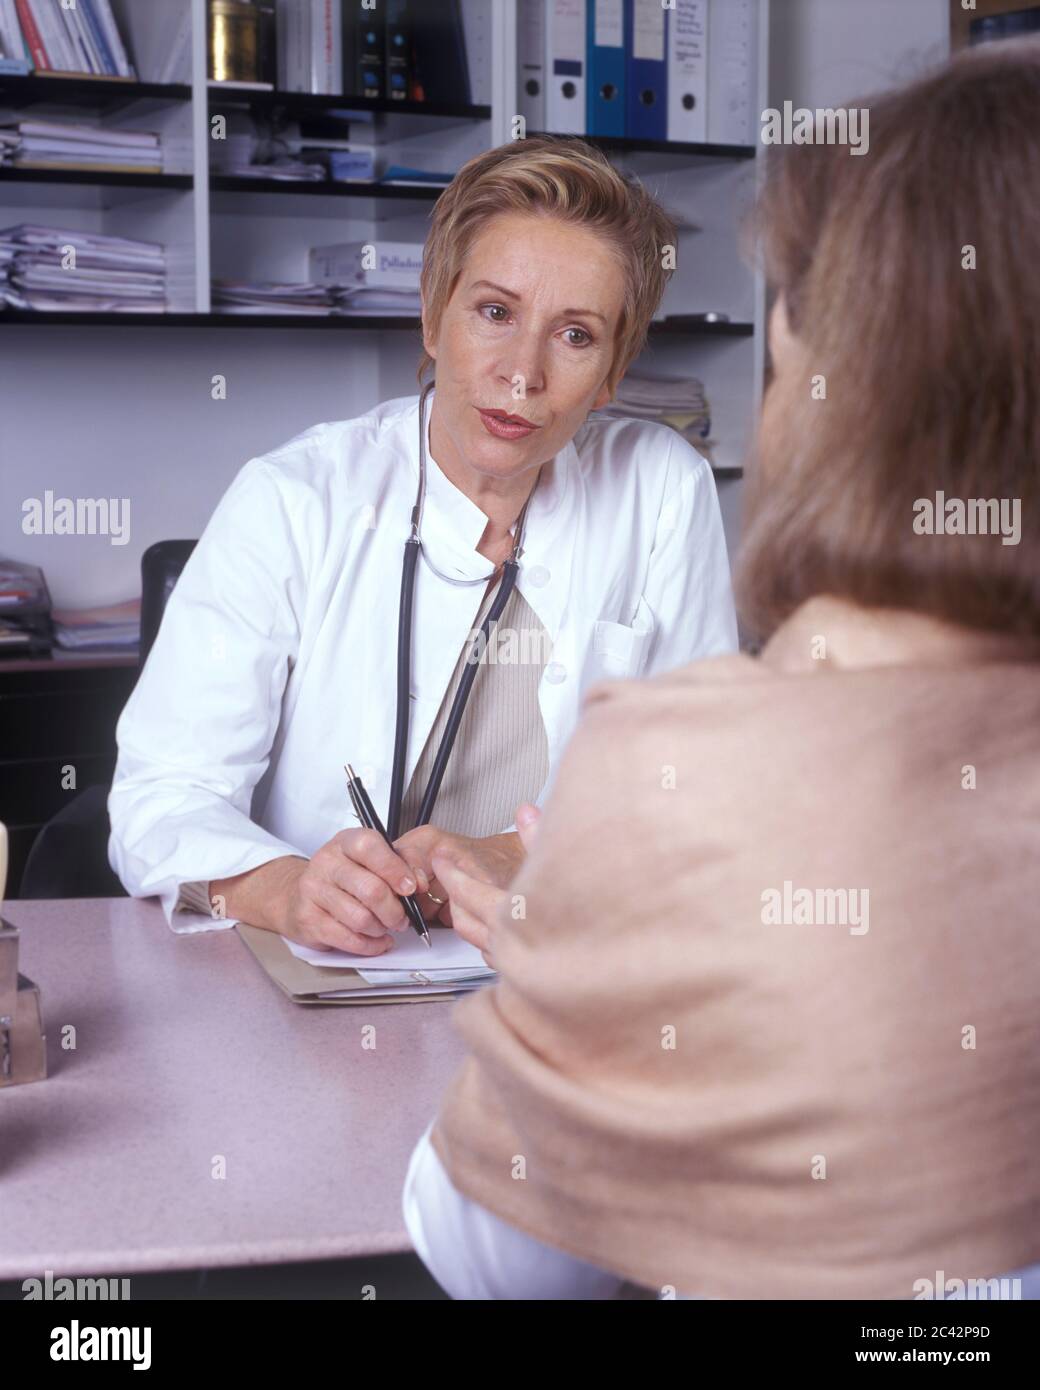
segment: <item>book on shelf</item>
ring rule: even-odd
[[[86,157],[74,160],[40,157],[19,159],[13,167],[29,170],[51,170],[61,172],[114,173],[143,174],[160,174],[164,172],[162,164],[136,162],[132,163],[113,162],[109,159],[93,159]]]
[[[131,62],[108,0],[79,0],[68,9],[57,0],[0,0],[0,48],[6,61],[23,62],[39,75],[136,80],[136,72]]]
[[[279,89],[286,91],[316,94],[342,94],[344,90],[344,8],[340,0],[279,0],[276,10],[276,67]]]
[[[491,42],[491,0],[385,0],[373,9],[358,0],[276,0],[272,38],[265,39],[262,14],[259,22],[258,79],[275,81],[280,91],[325,95],[359,96],[372,99],[460,104],[490,104]],[[264,58],[269,46],[274,50],[273,72],[270,58]]]

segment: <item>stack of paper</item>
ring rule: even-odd
[[[221,172],[238,177],[250,177],[260,179],[273,179],[281,181],[323,181],[327,177],[323,164],[284,157],[264,163],[254,163],[251,159],[238,159],[233,149],[219,167]]]
[[[220,312],[238,314],[267,314],[327,316],[333,312],[335,301],[333,293],[325,287],[309,283],[213,281],[212,298],[214,309]]]
[[[30,224],[21,224],[0,231],[0,269],[6,259],[7,277],[0,287],[0,294],[11,307],[45,311],[163,312],[166,307],[165,250],[160,244]]]
[[[359,956],[337,951],[320,952],[240,922],[235,930],[273,981],[293,1002],[309,1006],[410,1003],[426,1000],[435,1003],[449,1003],[458,994],[469,992],[497,977],[478,952],[448,928],[430,928],[432,949],[423,945],[410,929],[398,935],[390,952],[378,957]]]
[[[398,935],[392,948],[383,955],[375,957],[361,956],[339,951],[320,951],[289,940],[285,943],[296,958],[323,969],[345,969],[359,974],[368,986],[344,991],[324,991],[323,998],[364,997],[418,990],[425,994],[457,993],[471,991],[495,978],[496,972],[486,965],[482,953],[449,928],[432,928],[430,934],[432,946],[428,949],[410,928]]]
[[[0,653],[41,654],[50,650],[53,641],[51,601],[44,574],[39,567],[0,558]]]
[[[71,650],[91,650],[95,649],[135,651],[139,645],[140,622],[140,599],[133,599],[120,604],[81,610],[54,609],[52,613],[55,641],[60,648]]]
[[[137,172],[160,173],[164,168],[160,136],[146,131],[111,129],[80,122],[16,118],[6,117],[0,123],[0,146],[8,162],[19,168],[85,170],[99,172]]]
[[[339,313],[347,315],[370,315],[415,317],[421,314],[421,298],[418,290],[358,287],[354,288],[341,287],[333,291],[337,299]]]
[[[700,452],[709,456],[711,425],[710,409],[703,384],[695,377],[673,379],[642,377],[629,373],[620,382],[615,400],[595,413],[617,418],[635,417],[659,421],[668,425],[684,436]]]
[[[13,263],[17,247],[17,243],[6,233],[0,231],[0,309],[4,308],[4,290],[7,284],[9,269]]]

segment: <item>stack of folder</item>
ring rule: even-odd
[[[379,957],[360,957],[336,951],[321,952],[287,940],[274,933],[239,923],[236,929],[263,969],[293,1002],[304,1004],[354,1005],[363,1003],[448,1002],[493,980],[497,974],[486,965],[481,954],[449,928],[431,928],[432,950],[425,947],[412,932],[402,933],[392,949]]]

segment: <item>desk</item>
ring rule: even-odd
[[[3,914],[21,930],[20,968],[40,986],[46,1028],[49,1078],[0,1093],[0,1279],[69,1275],[254,1265],[410,1250],[399,1201],[410,1154],[465,1052],[446,1003],[304,1008],[291,1004],[265,975],[233,929],[185,936],[170,931],[155,899],[8,902]],[[62,1050],[62,1029],[76,1027],[75,1050]],[[210,1176],[216,1154],[226,1159],[226,1179]],[[362,1047],[364,1026],[375,1025],[375,1049]]]

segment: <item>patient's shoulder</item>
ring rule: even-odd
[[[747,685],[757,688],[773,674],[758,660],[743,653],[730,653],[694,661],[673,670],[642,679],[600,681],[590,687],[584,699],[584,709],[609,709],[621,715],[638,710],[644,718],[658,708],[667,708],[676,701],[700,691],[710,692],[720,687]]]

